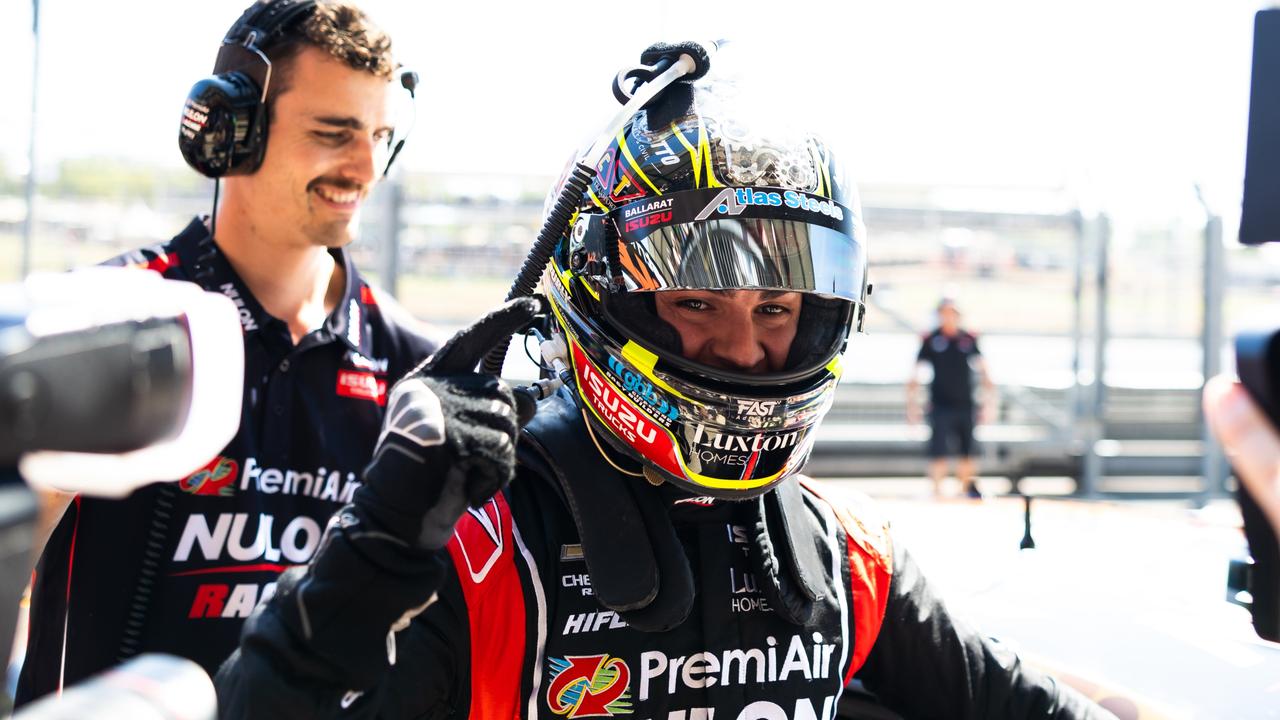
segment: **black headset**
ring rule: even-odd
[[[213,75],[197,82],[190,90],[184,104],[178,140],[182,156],[192,168],[210,178],[254,173],[260,165],[266,150],[268,116],[266,99],[271,79],[272,65],[264,51],[315,10],[316,0],[259,0],[244,11],[225,36],[214,66]],[[413,98],[418,79],[416,73],[405,71],[400,76],[401,84]],[[393,148],[383,175],[388,171],[406,141],[402,136]]]

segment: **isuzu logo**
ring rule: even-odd
[[[590,363],[584,363],[581,368],[592,404],[611,427],[620,435],[632,443],[642,442],[653,445],[658,435],[655,426],[645,422],[596,370]]]

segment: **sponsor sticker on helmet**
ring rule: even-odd
[[[635,203],[628,206],[623,210],[623,217],[628,220],[637,217],[650,214],[658,211],[669,210],[674,202],[674,198],[661,198]]]
[[[698,423],[695,427],[691,444],[742,453],[753,453],[794,447],[800,435],[801,430],[794,430],[778,433],[756,433],[749,436],[725,433],[714,427]]]
[[[675,458],[675,449],[671,438],[667,431],[659,427],[600,372],[586,356],[578,344],[572,343],[573,361],[580,394],[598,418],[610,428],[613,433],[633,447],[645,457],[674,475],[679,476],[683,474]]]
[[[712,198],[696,216],[694,220],[705,220],[713,214],[727,214],[735,217],[752,206],[777,207],[784,207],[803,210],[824,215],[837,220],[843,220],[845,216],[843,208],[837,203],[824,198],[816,198],[805,193],[793,190],[779,191],[754,188],[725,188]]]
[[[679,416],[678,408],[673,404],[642,375],[630,369],[618,358],[611,356],[608,359],[607,367],[619,381],[627,396],[640,405],[642,409],[648,410],[651,417],[669,428]]]
[[[634,232],[652,226],[656,226],[669,222],[674,218],[671,209],[674,202],[674,198],[665,198],[661,199],[650,200],[630,205],[623,211],[623,226],[625,232]]]
[[[765,187],[728,187],[715,189],[680,191],[660,199],[646,198],[633,201],[613,211],[611,216],[624,239],[634,242],[642,239],[658,228],[675,224],[700,223],[710,220],[737,219],[765,219],[784,220],[823,226],[853,237],[856,218],[852,210],[831,199],[799,191]]]
[[[677,506],[685,506],[710,507],[715,506],[717,502],[716,498],[708,496],[697,496],[677,499],[671,504]]]
[[[779,403],[777,400],[767,400],[767,401],[739,398],[736,402],[737,411],[740,418],[763,418],[772,417]]]

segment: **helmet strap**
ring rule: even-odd
[[[522,462],[540,469],[557,485],[576,525],[596,598],[634,628],[654,633],[680,626],[692,608],[694,595],[693,580],[689,562],[672,526],[661,497],[648,485],[622,473],[584,441],[583,420],[572,401],[560,394],[540,403],[534,419],[523,429]]]
[[[583,438],[586,420],[569,397],[559,394],[540,403],[535,417],[523,430],[525,442],[519,444],[522,463],[554,483],[574,520],[596,598],[636,630],[659,633],[681,625],[692,609],[695,590],[688,558],[674,528],[664,491],[623,472],[601,452],[594,452]],[[781,618],[798,626],[808,623],[823,597],[824,567],[805,518],[809,517],[798,482],[793,476],[754,501],[756,519],[748,524],[754,536],[749,553],[766,600]]]
[[[797,478],[792,476],[758,499],[759,515],[752,528],[754,535],[750,548],[761,590],[770,605],[781,618],[797,625],[807,625],[812,618],[817,601],[823,600],[823,566],[811,537],[796,527],[808,517]]]
[[[580,410],[584,415],[584,424],[588,435],[604,460],[615,470],[624,475],[635,477],[640,477],[645,474],[642,472],[631,471],[625,469],[613,461],[610,453],[599,441],[589,422],[586,422],[585,414],[586,410]]]

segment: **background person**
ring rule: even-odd
[[[947,473],[949,460],[955,458],[955,473],[966,495],[973,498],[983,497],[976,483],[976,463],[977,447],[974,437],[975,425],[995,420],[996,390],[978,346],[977,337],[960,326],[960,313],[953,299],[945,298],[937,306],[938,326],[923,337],[912,374],[907,384],[907,415],[909,424],[919,423],[921,416],[918,394],[921,371],[926,364],[932,367],[933,375],[929,387],[928,420],[931,432],[926,451],[929,459],[928,473],[935,497],[942,496],[941,484]],[[977,372],[984,396],[980,408],[975,404],[973,376]]]
[[[26,657],[18,687],[19,704],[63,687],[139,653],[153,651],[191,657],[211,673],[235,646],[241,624],[256,603],[272,593],[279,572],[311,558],[329,515],[352,497],[381,425],[386,387],[434,349],[395,304],[361,279],[344,247],[352,241],[358,212],[387,164],[392,125],[387,102],[399,85],[390,39],[349,2],[276,0],[253,4],[229,31],[224,48],[233,59],[247,41],[264,51],[271,64],[239,65],[221,55],[215,74],[240,69],[246,73],[196,85],[184,123],[207,175],[228,175],[215,222],[198,217],[171,241],[116,258],[110,264],[139,266],[225,294],[239,306],[244,334],[245,371],[242,421],[237,436],[204,469],[176,482],[149,486],[122,500],[74,497],[43,551],[35,574]],[[214,113],[198,110],[231,95],[249,99],[248,130],[235,138],[214,131]],[[268,77],[265,109],[258,106],[263,88],[247,84]]]

